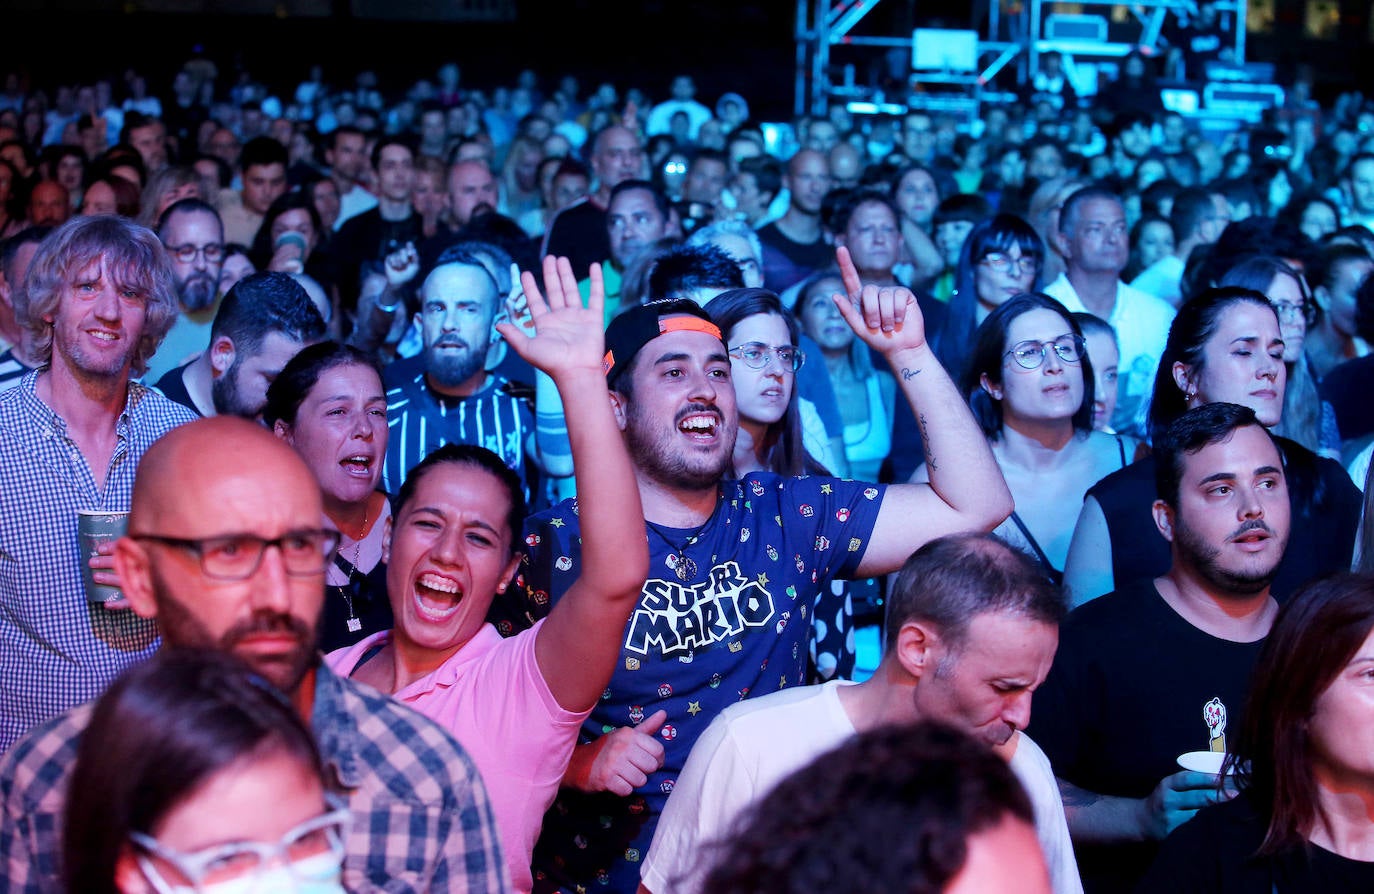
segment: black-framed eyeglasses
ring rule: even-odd
[[[802,367],[805,359],[804,351],[790,345],[770,346],[760,342],[749,342],[728,349],[730,356],[737,358],[750,368],[763,370],[774,356],[783,368],[794,372]]]
[[[339,532],[327,529],[305,529],[286,533],[279,537],[268,539],[249,534],[239,534],[197,539],[173,537],[153,534],[130,534],[131,539],[152,541],[187,550],[197,556],[206,577],[223,581],[245,580],[257,571],[267,546],[279,549],[286,572],[295,576],[307,576],[324,572],[340,540]]]
[[[1004,275],[1032,274],[1039,270],[1040,263],[1039,256],[1029,254],[1014,258],[1008,255],[1000,253],[989,253],[979,262]]]
[[[1317,308],[1315,302],[1308,300],[1298,302],[1270,300],[1280,320],[1292,321],[1300,319],[1308,325],[1313,325],[1315,321]]]
[[[1011,357],[1018,365],[1027,370],[1034,370],[1042,365],[1051,349],[1063,363],[1079,363],[1085,354],[1086,342],[1081,336],[1068,334],[1049,342],[1043,342],[1030,340],[1017,343],[1002,356]]]
[[[181,263],[192,263],[199,254],[203,254],[207,263],[216,263],[222,261],[225,255],[225,245],[217,243],[210,243],[203,246],[196,246],[188,243],[178,246],[166,246],[166,251]]]

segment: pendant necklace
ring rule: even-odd
[[[346,621],[346,627],[349,633],[361,632],[362,622],[356,615],[354,604],[354,596],[351,592],[353,583],[353,573],[358,570],[362,543],[367,534],[367,514],[365,506],[360,538],[355,543],[354,559],[348,573],[348,581],[338,589],[347,604],[349,615]]]
[[[646,519],[645,523],[672,551],[667,558],[667,565],[673,569],[678,579],[685,584],[696,578],[698,568],[696,562],[685,554],[685,549],[697,542],[703,530],[712,519],[709,515],[707,520],[697,527],[678,545],[657,526]]]

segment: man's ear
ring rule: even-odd
[[[236,355],[236,351],[232,339],[224,335],[220,335],[214,339],[209,349],[210,353],[210,363],[212,370],[212,377],[217,378],[226,373],[233,365]]]
[[[1054,244],[1060,254],[1066,258],[1071,257],[1071,244],[1067,235],[1061,230],[1056,229],[1051,235]]]
[[[1166,504],[1163,500],[1155,500],[1152,506],[1152,514],[1157,528],[1162,536],[1171,543],[1174,541],[1174,509]]]
[[[897,660],[903,669],[911,676],[918,679],[928,674],[933,674],[937,662],[940,643],[939,637],[932,627],[919,621],[907,621],[899,630],[895,647]]]
[[[388,516],[384,524],[384,530],[382,544],[382,561],[389,564],[393,535],[394,531],[393,526],[394,516]]]
[[[152,619],[157,616],[157,606],[154,598],[150,562],[145,548],[134,539],[126,536],[116,541],[113,555],[114,569],[119,579],[120,587],[132,610],[141,617]]]
[[[627,408],[624,397],[618,391],[610,390],[609,396],[613,413],[617,426],[622,432],[626,430],[627,426]]]
[[[1330,309],[1331,297],[1329,290],[1323,285],[1318,285],[1312,290],[1313,298],[1321,310],[1329,312]]]

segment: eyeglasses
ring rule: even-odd
[[[1034,273],[1039,269],[1040,263],[1039,257],[1034,255],[1023,255],[1018,258],[999,253],[992,253],[985,256],[980,263],[984,264],[999,273],[1006,275],[1012,275]]]
[[[749,342],[729,349],[730,356],[737,358],[751,369],[764,369],[774,356],[785,369],[795,371],[801,368],[805,359],[804,352],[791,345],[771,346],[758,342]]]
[[[166,251],[181,263],[192,263],[196,258],[198,254],[203,254],[207,263],[217,263],[225,257],[225,245],[217,243],[210,243],[200,247],[190,244],[186,244],[178,246],[166,246]]]
[[[1300,302],[1280,301],[1270,301],[1280,319],[1294,320],[1301,319],[1310,326],[1315,320],[1316,307],[1314,303],[1305,300]]]
[[[183,880],[199,893],[205,886],[246,879],[250,890],[277,890],[262,884],[271,866],[280,865],[296,884],[293,890],[304,890],[304,885],[337,878],[343,859],[350,814],[346,808],[340,808],[311,819],[291,829],[276,843],[246,841],[219,845],[190,853],[179,852],[140,832],[130,832],[130,841],[142,852],[138,858],[140,868],[157,891],[184,890]],[[157,858],[182,877],[172,885],[148,856]]]
[[[311,576],[325,570],[340,540],[339,532],[326,529],[308,529],[289,532],[277,538],[267,539],[247,534],[240,534],[198,539],[179,538],[152,534],[130,534],[131,539],[152,541],[184,549],[196,554],[206,577],[223,581],[245,580],[257,571],[267,547],[274,546],[280,551],[286,572],[295,576]]]
[[[1063,363],[1080,363],[1086,349],[1086,341],[1079,335],[1065,335],[1051,342],[1025,341],[1018,343],[1005,353],[1004,357],[1009,356],[1021,367],[1028,370],[1034,370],[1041,366],[1051,349]]]

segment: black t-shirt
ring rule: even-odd
[[[835,248],[822,237],[811,243],[798,243],[784,234],[774,221],[756,230],[763,249],[763,272],[765,288],[779,293],[815,272],[829,268],[835,263]]]
[[[345,310],[351,311],[356,307],[361,280],[362,265],[368,261],[378,262],[407,242],[418,244],[423,240],[423,219],[414,212],[405,219],[392,221],[383,219],[378,209],[374,208],[346,220],[330,240],[330,268],[339,288],[340,303]]]
[[[1194,818],[1174,831],[1161,847],[1158,857],[1136,890],[1136,894],[1316,894],[1366,894],[1374,890],[1374,863],[1355,861],[1313,845],[1291,848],[1269,857],[1254,856],[1265,835],[1267,821],[1247,794],[1242,794],[1232,801],[1203,809]]]
[[[1059,650],[1047,679],[1037,692],[1028,735],[1039,744],[1049,758],[1057,776],[1085,790],[1105,795],[1138,799],[1146,797],[1163,778],[1181,770],[1175,758],[1188,751],[1224,750],[1224,741],[1213,741],[1214,729],[1223,737],[1238,728],[1250,675],[1263,642],[1237,643],[1211,636],[1186,621],[1165,602],[1152,583],[1122,588],[1076,608],[1061,625]],[[1130,891],[1155,855],[1156,842],[1115,845],[1075,845],[1086,892]]]
[[[1291,440],[1277,436],[1283,455],[1291,505],[1290,536],[1270,593],[1281,603],[1311,578],[1350,569],[1363,501],[1362,495],[1340,463],[1317,454]],[[1113,575],[1117,586],[1158,577],[1167,571],[1171,562],[1170,545],[1158,531],[1151,510],[1156,496],[1154,457],[1148,456],[1099,480],[1087,493],[1099,503],[1105,517],[1112,546]]]
[[[190,363],[188,363],[168,371],[155,383],[154,387],[169,399],[186,407],[199,415],[202,415],[200,410],[195,404],[185,384],[184,375]]]
[[[1374,380],[1374,354],[1341,362],[1329,371],[1319,384],[1319,391],[1322,399],[1330,403],[1335,411],[1341,439],[1345,441],[1357,440],[1374,432],[1374,401],[1369,400],[1369,383]]]
[[[578,280],[587,279],[591,263],[602,263],[611,257],[609,238],[607,230],[607,212],[589,198],[558,211],[551,223],[540,256],[551,255],[569,258],[572,269]]]

